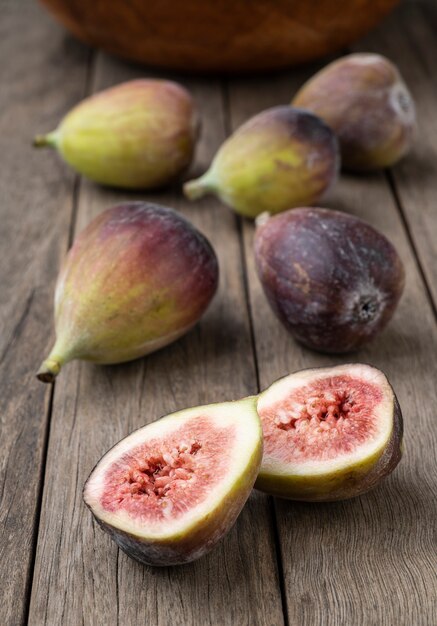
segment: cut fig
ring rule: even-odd
[[[98,463],[85,484],[84,499],[99,524],[129,556],[143,563],[163,566],[187,563],[201,557],[210,550],[233,525],[252,489],[259,469],[262,455],[262,432],[254,397],[239,401],[192,408],[169,415],[136,431],[115,445]]]
[[[376,368],[362,364],[350,364],[328,368],[310,369],[292,374],[276,382],[259,396],[257,408],[263,426],[264,442],[264,454],[256,488],[276,496],[305,501],[328,501],[345,499],[360,495],[371,489],[393,470],[400,460],[403,429],[402,414],[395,395],[385,375]]]

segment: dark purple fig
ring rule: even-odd
[[[357,349],[378,334],[386,325],[392,316],[403,290],[405,277],[403,265],[393,245],[380,233],[367,223],[353,216],[332,210],[317,208],[298,208],[270,218],[256,229],[255,250],[257,270],[266,295],[274,311],[296,340],[315,350],[331,353],[342,353]]]

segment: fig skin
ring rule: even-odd
[[[56,130],[44,136],[36,136],[33,144],[37,147],[52,147],[57,149],[64,160],[79,173],[100,184],[129,189],[150,189],[160,187],[173,181],[188,167],[192,160],[199,129],[198,116],[191,95],[179,84],[164,80],[142,79],[127,82],[105,90],[84,100],[69,112]]]
[[[299,475],[288,473],[285,465],[281,473],[273,473],[262,464],[255,484],[255,488],[274,496],[294,500],[312,502],[326,502],[344,500],[363,495],[375,487],[396,468],[402,458],[403,448],[403,418],[400,406],[394,391],[384,374],[371,366],[364,365],[383,375],[385,379],[386,391],[391,398],[391,409],[393,426],[390,438],[382,451],[369,456],[363,461],[351,464],[346,468],[326,473],[322,475]],[[303,370],[297,374],[316,374],[331,370],[334,376],[339,371],[346,372],[352,368],[363,367],[363,364],[347,364],[330,368],[316,368]],[[277,384],[289,377],[284,377],[271,385],[264,393]]]
[[[415,125],[415,107],[412,97],[397,68],[387,59],[380,55],[359,53],[346,56],[330,64],[319,72],[302,87],[292,101],[293,105],[309,110],[322,118],[332,128],[339,138],[343,168],[353,170],[373,170],[391,166],[406,154],[411,146]]]
[[[297,341],[314,350],[329,353],[346,353],[357,349],[375,337],[391,319],[402,293],[405,280],[404,267],[393,245],[380,233],[367,223],[351,215],[327,209],[306,207],[291,210],[269,219],[257,227],[254,244],[257,272],[267,298],[274,312]]]
[[[63,364],[74,359],[81,359],[103,364],[117,363],[131,360],[157,350],[174,341],[189,330],[203,314],[215,293],[218,283],[218,264],[216,256],[207,239],[176,211],[159,205],[142,202],[130,202],[113,207],[98,215],[76,239],[65,260],[58,277],[55,294],[55,311],[56,343],[36,376],[44,382],[52,382]]]
[[[106,453],[92,471],[85,484],[83,494],[85,503],[102,529],[109,534],[119,547],[132,558],[144,564],[158,566],[168,566],[185,564],[198,559],[208,553],[233,526],[252,490],[261,464],[263,439],[261,425],[256,410],[256,397],[249,397],[238,401],[193,408],[168,415],[159,420],[176,417],[190,411],[202,410],[206,415],[211,411],[222,410],[228,407],[233,411],[239,410],[244,418],[256,421],[258,430],[257,443],[247,460],[244,471],[236,478],[230,490],[211,509],[207,510],[201,519],[195,520],[192,524],[165,538],[141,537],[120,527],[120,524],[106,522],[101,519],[90,501],[87,488],[94,473],[104,459],[116,446]]]
[[[311,204],[320,199],[336,180],[339,167],[339,151],[336,137],[328,126],[313,114],[288,106],[277,106],[264,111],[247,121],[220,147],[209,170],[201,178],[185,183],[184,194],[193,200],[212,192],[236,212],[246,217],[253,218],[264,212],[277,213],[302,204]]]

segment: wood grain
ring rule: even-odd
[[[352,48],[356,50],[376,51],[385,55],[397,64],[415,100],[418,124],[412,152],[392,169],[392,174],[399,202],[409,228],[416,252],[424,272],[436,309],[437,304],[437,212],[435,208],[437,193],[437,119],[436,115],[437,85],[435,78],[435,65],[437,57],[437,42],[435,34],[437,29],[437,2],[422,1],[413,3],[403,3],[383,25]]]
[[[266,497],[255,493],[232,531],[210,555],[193,564],[182,567],[156,569],[139,565],[126,557],[94,523],[81,498],[82,486],[89,472],[104,452],[126,434],[163,414],[187,406],[241,397],[256,392],[256,376],[243,283],[239,242],[235,218],[211,199],[189,207],[178,190],[142,196],[180,209],[211,239],[219,257],[221,274],[219,294],[201,323],[181,341],[145,359],[118,367],[98,367],[85,364],[70,364],[58,380],[54,401],[40,529],[30,612],[30,624],[153,624],[162,625],[249,624],[282,624],[283,619],[270,511]],[[204,169],[224,136],[222,96],[217,82],[187,82],[201,108],[206,122],[196,167]],[[81,190],[77,220],[78,231],[97,213],[127,196],[86,183]],[[138,71],[99,55],[93,86],[95,90],[137,76]]]
[[[52,284],[61,255],[66,247],[72,203],[73,177],[51,154],[36,154],[31,147],[33,134],[56,124],[60,114],[83,94],[85,82],[88,53],[84,48],[69,38],[31,2],[1,3],[0,38],[0,142],[2,158],[0,173],[0,376],[2,383],[0,402],[0,483],[1,487],[0,530],[1,587],[0,624],[19,625],[25,617],[39,510],[39,497],[45,450],[45,441],[51,391],[37,382],[34,375],[49,340],[52,303]]]
[[[253,224],[243,224],[251,306],[261,387],[265,387],[278,377],[300,368],[351,361],[369,362],[385,370],[398,395],[405,419],[405,458],[394,474],[372,493],[347,502],[314,505],[277,500],[276,507],[289,626],[358,624],[367,625],[428,625],[434,622],[436,601],[435,554],[435,530],[437,483],[434,463],[437,447],[435,427],[435,379],[437,368],[437,344],[433,316],[419,273],[394,201],[383,175],[364,177],[342,177],[334,192],[322,205],[347,211],[365,219],[389,237],[396,246],[406,266],[407,278],[406,289],[398,310],[386,331],[366,348],[345,358],[322,356],[298,346],[285,331],[269,309],[256,276],[252,252]],[[263,80],[241,80],[230,83],[230,108],[233,127],[237,126],[250,115],[274,104],[289,101],[297,88],[313,71],[308,69]]]

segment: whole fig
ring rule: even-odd
[[[150,203],[131,202],[108,209],[95,218],[78,237],[66,258],[58,278],[55,295],[56,342],[48,357],[43,363],[37,375],[44,382],[52,382],[63,364],[74,359],[80,359],[101,363],[117,363],[134,359],[154,351],[174,341],[189,330],[200,318],[214,295],[218,282],[218,263],[214,252],[207,239],[179,214],[171,209]]]
[[[257,228],[254,242],[257,271],[265,293],[274,311],[296,340],[315,350],[331,353],[342,353],[357,349],[380,332],[390,320],[402,293],[404,285],[404,268],[395,248],[384,236],[362,220],[350,215],[328,209],[314,208],[298,208],[271,218]]]
[[[278,106],[262,112],[245,123],[221,146],[209,170],[201,177],[185,184],[184,191],[188,198],[197,199],[208,193],[215,193],[226,204],[242,215],[253,218],[264,212],[277,213],[302,204],[310,204],[318,200],[336,180],[339,164],[337,140],[328,126],[313,114],[287,106]]]
[[[387,167],[398,161],[410,149],[415,122],[415,106],[409,91],[402,79],[398,70],[388,59],[376,54],[351,54],[330,64],[319,72],[304,85],[293,99],[293,105],[304,108],[321,117],[335,132],[339,139],[343,167],[355,170],[370,170]]]
[[[36,136],[33,144],[37,147],[49,146],[57,149],[64,160],[78,172],[98,183],[121,188],[146,189],[159,187],[175,179],[191,163],[198,133],[198,118],[192,98],[184,88],[176,83],[164,80],[142,79],[127,82],[103,91],[84,100],[68,113],[56,130],[44,136]]]

